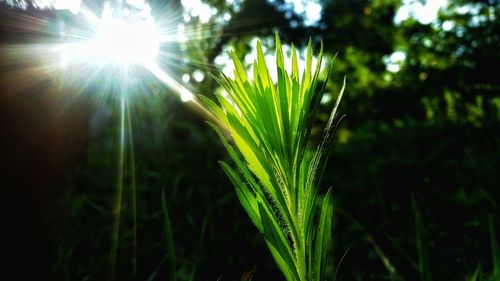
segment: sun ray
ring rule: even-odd
[[[126,115],[126,109],[128,105],[126,93],[122,92],[120,99],[120,118],[119,135],[118,158],[118,166],[116,190],[115,201],[113,211],[113,216],[114,218],[112,236],[109,264],[109,268],[110,280],[115,280],[116,266],[116,260],[119,241],[120,225],[122,209],[122,197],[124,182],[125,151],[125,143],[126,127],[125,123]]]

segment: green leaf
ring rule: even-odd
[[[322,278],[325,274],[326,265],[331,248],[332,233],[331,232],[332,228],[333,208],[333,202],[331,194],[331,187],[325,196],[322,201],[322,204],[315,241],[315,251],[313,264],[314,268],[313,270],[314,280],[325,280]]]
[[[210,99],[204,96],[200,95],[199,96],[198,96],[202,102],[203,102],[216,117],[221,120],[225,122],[223,123],[227,123],[227,119],[222,109],[217,105]]]
[[[263,233],[263,228],[261,223],[261,219],[259,214],[258,203],[256,199],[254,194],[250,191],[247,185],[243,183],[241,179],[232,168],[223,161],[219,161],[219,162],[223,169],[226,173],[235,187],[237,195],[242,205],[247,212],[253,223],[254,223],[261,233]]]
[[[299,280],[297,272],[295,268],[295,264],[292,251],[289,246],[285,235],[279,224],[274,216],[268,208],[268,207],[262,204],[259,204],[259,209],[262,220],[262,224],[264,229],[264,234],[269,247],[272,251],[275,250],[272,256],[278,255],[283,264],[278,264],[280,268],[285,275],[291,275],[293,279],[286,279],[291,280]]]

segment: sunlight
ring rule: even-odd
[[[394,23],[400,23],[410,18],[414,18],[418,20],[421,24],[428,24],[434,21],[437,17],[438,12],[448,4],[448,0],[428,0],[424,2],[420,1],[404,0],[402,6],[398,10],[394,18]]]
[[[390,72],[395,73],[400,71],[403,64],[406,58],[406,53],[402,51],[396,51],[391,54],[392,55],[386,56],[382,59],[386,65],[386,69]]]
[[[88,38],[83,38],[84,42],[80,45],[86,55],[103,62],[109,62],[121,64],[142,64],[148,62],[154,61],[159,52],[159,37],[156,28],[154,19],[149,13],[151,10],[141,6],[142,9],[132,14],[129,9],[124,9],[119,12],[113,10],[107,1],[104,5],[101,17],[97,17],[91,12],[82,8],[82,13],[92,26],[93,32]]]
[[[68,65],[77,62],[82,65],[91,63],[98,67],[111,63],[120,65],[141,64],[154,61],[159,54],[160,44],[160,38],[154,18],[151,14],[151,7],[143,0],[129,0],[121,5],[114,5],[110,2],[104,2],[100,14],[96,13],[79,0],[49,0],[47,6],[59,10],[68,10],[80,16],[77,20],[82,20],[88,29],[65,29],[64,24],[59,32],[63,37],[60,45],[61,57],[60,65],[64,68]]]
[[[181,3],[185,9],[185,10],[190,18],[195,18],[197,17],[201,23],[208,23],[213,16],[217,14],[217,9],[213,7],[208,4],[203,2],[200,0],[181,0]]]
[[[80,9],[81,0],[54,0],[52,3],[53,7],[57,10],[69,10],[74,14],[78,14],[78,13]]]
[[[133,63],[143,63],[153,61],[157,56],[159,49],[159,42],[153,20],[135,20],[133,21],[122,19],[109,18],[111,19],[102,19],[99,23],[97,36],[90,45],[91,52],[97,56],[105,60],[109,59],[114,62],[130,64]]]
[[[165,84],[169,86],[179,97],[183,102],[195,101],[195,96],[187,89],[169,75],[164,71],[156,64],[152,63],[149,63],[144,65],[153,75]]]

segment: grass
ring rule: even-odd
[[[292,45],[291,72],[285,69],[285,61],[279,36],[276,33],[276,52],[277,82],[272,80],[264,58],[261,43],[257,42],[257,58],[254,63],[253,79],[248,77],[241,63],[235,54],[231,53],[235,67],[235,78],[224,77],[219,83],[226,89],[229,97],[217,96],[221,106],[202,96],[203,101],[228,129],[234,145],[230,144],[228,139],[214,124],[210,125],[217,131],[239,172],[221,160],[220,164],[234,185],[239,199],[250,218],[263,236],[276,263],[287,280],[328,280],[326,269],[332,242],[332,223],[333,209],[331,188],[323,197],[318,194],[319,184],[332,144],[336,112],[344,87],[341,91],[327,123],[322,141],[314,151],[309,147],[311,131],[323,92],[318,85],[318,81],[323,53],[321,47],[316,66],[312,65],[313,50],[309,41],[306,58],[306,65],[301,76],[299,74],[297,54]]]
[[[109,280],[115,280],[116,267],[116,263],[119,240],[122,209],[122,201],[124,182],[125,158],[125,142],[126,114],[127,102],[125,96],[122,95],[120,99],[120,128],[119,135],[118,158],[118,166],[116,192],[115,200],[113,210],[113,214],[114,218],[113,223],[113,228],[111,240],[111,245],[109,263]]]
[[[430,269],[429,256],[428,254],[424,236],[424,226],[422,216],[417,204],[415,197],[412,196],[412,208],[414,216],[415,222],[415,230],[416,234],[415,243],[417,249],[418,255],[418,269],[420,276],[420,281],[432,281],[432,277]]]
[[[162,211],[164,222],[164,226],[165,238],[168,260],[168,264],[169,280],[176,281],[175,272],[175,267],[176,263],[175,250],[173,238],[173,234],[167,203],[165,196],[165,192],[163,189],[161,200],[162,198]]]

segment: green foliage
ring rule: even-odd
[[[276,33],[276,49],[277,83],[272,80],[264,58],[261,43],[257,42],[257,58],[254,63],[253,79],[248,78],[244,68],[236,55],[231,53],[235,67],[235,78],[224,77],[220,84],[227,90],[228,98],[218,96],[221,107],[203,97],[206,104],[228,129],[234,142],[234,147],[216,126],[212,125],[219,135],[240,173],[224,162],[219,162],[234,185],[240,202],[257,228],[262,233],[275,260],[287,280],[326,280],[326,265],[331,248],[333,211],[331,190],[323,197],[318,196],[318,185],[328,156],[335,127],[334,122],[337,107],[343,93],[342,89],[325,128],[323,141],[315,151],[310,151],[308,144],[313,123],[323,91],[318,88],[318,77],[320,72],[323,53],[320,49],[316,66],[312,65],[312,43],[308,45],[305,70],[299,75],[297,55],[295,50],[292,46],[291,73],[285,69],[284,57],[279,36]],[[241,153],[242,159],[236,150]]]

